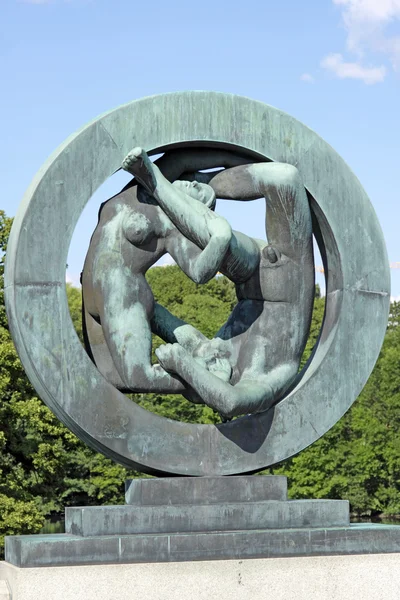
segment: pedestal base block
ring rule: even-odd
[[[338,554],[389,553],[400,551],[400,526],[349,525],[349,502],[342,500],[287,500],[287,480],[281,476],[243,476],[234,477],[178,478],[133,480],[126,484],[126,506],[76,507],[66,509],[65,534],[17,536],[7,537],[5,543],[5,559],[11,564],[24,568],[105,564],[156,563],[305,556]]]
[[[223,532],[158,534],[96,536],[87,537],[64,534],[17,536],[7,538],[6,549],[6,560],[12,564],[21,567],[43,567],[69,565],[176,562],[233,559],[282,557],[343,554],[386,553],[400,552],[400,526],[366,524],[357,524],[346,527],[303,529],[279,529]]]

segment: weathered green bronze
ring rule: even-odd
[[[134,175],[141,184],[131,185],[102,205],[98,224],[92,237],[82,276],[86,335],[88,352],[103,375],[119,389],[137,392],[182,392],[194,402],[206,404],[219,412],[224,420],[241,415],[265,411],[278,401],[293,382],[297,374],[309,331],[314,293],[314,273],[311,214],[306,192],[296,168],[288,164],[265,162],[235,167],[212,173],[194,172],[192,182],[176,180],[172,184],[141,148],[137,148],[123,161],[123,167]],[[238,302],[228,320],[211,340],[155,303],[143,273],[167,251],[174,257],[178,265],[197,283],[205,283],[221,271],[235,283]],[[227,221],[214,212],[216,197],[243,201],[255,199],[261,195],[266,197],[266,231],[269,243],[233,231]],[[191,163],[208,168],[236,162],[233,153],[211,150],[191,151]],[[169,173],[168,165],[185,170],[188,151],[166,153],[160,166]],[[169,343],[155,351],[162,365],[151,365],[151,330]],[[208,180],[208,184],[196,182],[196,178]]]
[[[66,425],[91,446],[123,464],[152,474],[215,475],[254,472],[293,455],[320,437],[343,415],[363,388],[378,355],[386,328],[389,305],[389,268],[382,234],[371,204],[357,179],[336,153],[314,133],[294,119],[269,106],[240,97],[208,92],[186,92],[153,97],[130,103],[100,117],[66,141],[40,171],[28,191],[14,223],[7,252],[5,294],[12,335],[25,368],[39,394]],[[133,288],[143,283],[143,272],[167,251],[194,280],[205,281],[221,269],[236,283],[240,316],[235,310],[215,341],[209,341],[157,305],[152,317],[152,294],[143,301],[143,286],[135,303],[138,313],[128,315]],[[92,193],[123,164],[142,184],[130,187],[106,207],[88,254],[83,279],[88,345],[97,369],[80,344],[70,321],[65,290],[65,264],[71,236],[80,214]],[[247,412],[254,413],[217,426],[185,424],[162,419],[131,402],[120,390],[182,391],[191,400],[205,402],[227,418]],[[235,232],[211,210],[216,198],[250,199],[266,196],[268,245]],[[312,302],[313,272],[310,220],[323,257],[327,284],[326,312],[319,342],[307,367],[297,376],[297,367],[308,331]],[[173,345],[159,349],[160,367],[150,367],[149,356],[150,327]],[[217,165],[227,169],[205,181],[211,185],[168,182],[178,179],[206,179],[196,171]],[[142,150],[131,150],[140,144],[150,154],[166,152],[157,169]],[[134,246],[135,252],[126,281],[122,276],[121,257],[126,259]],[[141,247],[155,241],[149,264],[140,262]],[[138,365],[135,344],[140,338],[147,346]],[[121,231],[130,245],[121,250]],[[138,329],[123,332],[127,321]]]

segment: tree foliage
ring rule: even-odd
[[[0,210],[0,250],[3,254],[0,260],[0,476],[0,545],[5,534],[34,533],[40,530],[47,515],[63,512],[65,505],[123,503],[123,483],[128,476],[135,475],[101,455],[94,453],[72,434],[53,414],[38,397],[26,376],[10,336],[4,304],[4,254],[12,221]],[[67,293],[72,319],[78,335],[82,336],[81,315],[81,291],[67,284]]]
[[[398,318],[400,303],[394,302],[391,308],[391,316],[382,349],[374,370],[361,394],[351,408],[337,424],[314,444],[295,457],[274,468],[270,472],[286,474],[290,482],[290,495],[294,498],[342,498],[349,499],[353,511],[358,514],[372,514],[383,513],[393,515],[400,515],[400,323]]]

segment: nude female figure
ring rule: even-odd
[[[201,248],[183,236],[152,197],[139,185],[128,184],[123,191],[103,204],[99,213],[99,221],[91,239],[81,279],[82,284],[85,345],[96,366],[109,382],[122,391],[172,393],[183,393],[189,387],[174,374],[169,374],[159,365],[151,365],[151,329],[163,337],[179,343],[189,351],[206,338],[194,328],[173,316],[165,309],[154,302],[153,294],[144,276],[148,268],[167,252],[172,256],[190,278],[199,283],[210,280],[218,270],[220,255],[225,253],[229,236],[210,235],[210,242]],[[161,158],[160,167],[168,178],[174,180],[184,172],[193,168],[193,161],[202,168],[241,162],[238,157],[228,152],[189,150],[184,153],[173,151]],[[211,209],[215,203],[215,195],[211,187],[188,183],[185,195],[191,194],[194,204],[201,203]],[[230,227],[225,220],[225,230],[230,232]],[[212,223],[209,230],[213,234]]]
[[[314,295],[314,270],[311,216],[306,192],[296,167],[281,163],[264,163],[233,167],[217,174],[199,174],[203,181],[206,176],[218,199],[251,200],[264,196],[266,200],[266,230],[268,242],[254,239],[237,232],[229,231],[220,217],[185,194],[190,184],[178,182],[172,186],[141,149],[137,147],[126,158],[122,167],[135,175],[186,238],[204,249],[214,237],[220,237],[226,248],[213,263],[236,284],[238,303],[228,320],[213,340],[200,340],[195,348],[189,350],[179,343],[171,343],[159,348],[156,353],[162,366],[170,373],[176,374],[194,390],[202,401],[228,419],[238,415],[264,411],[281,398],[296,376],[309,331]],[[175,341],[164,335],[166,341]]]

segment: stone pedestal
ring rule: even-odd
[[[380,525],[349,525],[349,502],[341,500],[287,500],[287,483],[285,477],[265,476],[243,476],[226,478],[218,477],[195,478],[144,479],[133,480],[126,485],[126,506],[66,508],[65,534],[17,536],[6,538],[5,559],[13,565],[25,568],[106,564],[178,562],[342,554],[387,553],[400,551],[400,527]]]

